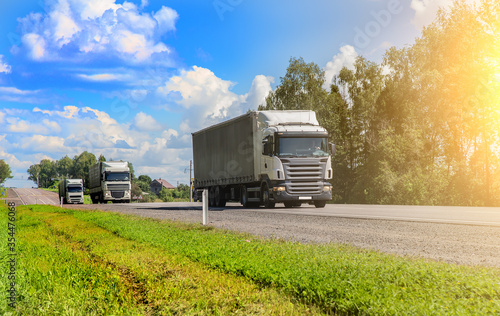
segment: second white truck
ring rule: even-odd
[[[110,161],[108,162],[99,162],[91,167],[89,170],[89,186],[88,186],[91,199],[94,204],[99,203],[104,203],[111,201],[114,203],[129,203],[131,199],[131,177],[128,162],[120,161]]]
[[[64,179],[59,181],[59,199],[63,199],[64,204],[70,203],[74,203],[83,204],[84,202],[83,183],[83,179]]]
[[[239,201],[246,207],[263,205],[269,208],[274,207],[276,203],[283,203],[287,207],[299,206],[303,203],[310,203],[321,209],[332,197],[332,187],[328,180],[332,179],[331,155],[335,147],[328,142],[328,132],[320,126],[313,111],[254,111],[193,133],[194,187],[194,197],[196,201],[204,188],[209,190],[209,206],[224,207],[227,201]]]

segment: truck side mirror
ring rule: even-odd
[[[268,136],[262,140],[263,145],[263,154],[266,155],[271,155],[272,153],[272,148],[273,144],[269,136]]]
[[[332,156],[335,155],[336,151],[336,147],[334,143],[329,143],[330,149],[330,153]]]

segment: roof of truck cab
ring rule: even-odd
[[[272,110],[270,111],[259,111],[257,112],[259,123],[263,124],[267,126],[291,125],[298,126],[296,125],[320,126],[316,118],[316,112],[309,110],[292,110],[278,111]]]

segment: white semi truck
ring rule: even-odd
[[[83,204],[84,202],[83,183],[83,179],[64,179],[59,181],[59,201],[62,198],[64,204],[70,203],[74,203]]]
[[[193,133],[194,187],[193,195],[195,200],[200,199],[203,188],[209,190],[209,206],[224,207],[227,201],[238,201],[246,207],[263,205],[268,208],[274,207],[276,203],[283,203],[287,207],[299,206],[303,203],[310,203],[319,208],[324,207],[327,201],[332,199],[332,187],[328,180],[332,179],[331,155],[336,147],[328,142],[328,132],[320,126],[313,111],[254,111]]]
[[[127,162],[121,161],[110,161],[106,162],[99,162],[89,168],[89,191],[91,199],[94,204],[99,203],[105,203],[109,201],[121,203],[129,203],[131,199],[131,181],[130,170]]]

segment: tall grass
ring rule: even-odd
[[[7,306],[5,291],[0,291],[0,314],[29,315],[186,315],[224,315],[231,314],[254,315],[286,315],[319,314],[318,309],[297,302],[272,289],[262,289],[244,278],[215,271],[208,271],[204,265],[190,261],[184,257],[168,253],[156,247],[122,238],[90,222],[83,221],[53,206],[32,206],[33,212],[27,207],[18,207],[18,249],[17,286],[18,296],[17,307],[13,309]],[[3,290],[7,287],[6,266],[5,232],[0,229],[0,246],[2,265],[0,273],[0,286]],[[5,208],[1,207],[0,225],[6,228]]]
[[[100,212],[75,212],[74,216],[98,225],[128,239],[162,248],[169,252],[184,256],[218,270],[244,276],[263,285],[280,288],[306,302],[318,305],[325,311],[346,314],[397,315],[405,314],[412,315],[489,315],[500,314],[500,270],[491,268],[469,267],[393,256],[369,250],[363,250],[341,245],[303,245],[298,243],[263,240],[251,236],[222,231],[197,225],[182,225],[175,223]]]
[[[339,245],[303,245],[299,243],[260,239],[251,235],[236,233],[198,225],[154,220],[111,213],[67,210],[51,206],[31,206],[21,212],[20,227],[20,252],[23,256],[21,274],[19,306],[23,306],[19,313],[29,314],[42,306],[47,313],[106,314],[155,314],[290,314],[299,315],[318,312],[356,315],[500,315],[500,270],[492,268],[469,267],[401,257]],[[278,294],[273,289],[289,294],[298,299],[302,304]]]

